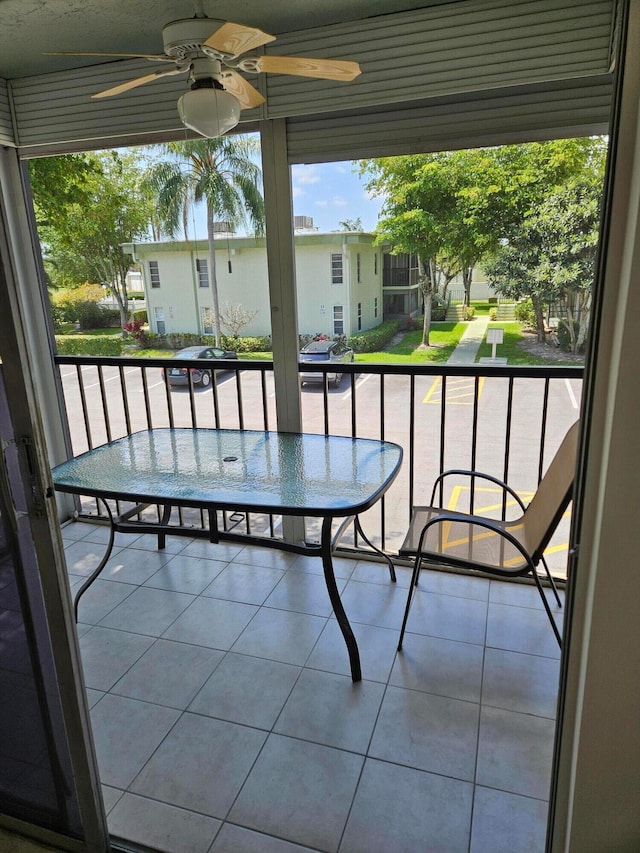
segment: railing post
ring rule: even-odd
[[[266,240],[271,316],[271,323],[277,426],[279,431],[298,432],[302,431],[302,421],[298,364],[298,342],[295,258],[293,235],[293,215],[290,174],[287,155],[286,124],[284,119],[261,121],[261,141],[265,202]],[[305,539],[304,522],[302,518],[283,517],[283,535],[286,541],[298,542]]]

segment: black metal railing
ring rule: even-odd
[[[525,494],[533,492],[567,428],[578,416],[583,370],[580,366],[539,367],[366,364],[341,364],[342,379],[338,387],[328,381],[336,367],[314,363],[314,373],[324,373],[324,382],[302,385],[303,430],[384,439],[402,444],[405,454],[402,472],[381,503],[366,515],[373,542],[389,551],[397,550],[407,526],[412,505],[427,502],[435,476],[448,467],[479,469],[510,482]],[[55,356],[60,371],[74,456],[111,439],[142,429],[162,426],[275,429],[276,421],[272,362],[245,360],[218,362],[207,387],[196,386],[190,373],[183,387],[167,384],[163,371],[172,365],[171,359]],[[495,509],[490,496],[458,484],[442,498],[457,508]],[[273,536],[278,521],[254,519],[253,529],[268,529]],[[567,550],[559,546],[558,573],[562,572]],[[202,368],[202,361],[180,361],[181,368]],[[81,511],[93,514],[99,512],[85,501]],[[206,524],[204,513],[194,523]],[[224,522],[238,525],[238,517]],[[503,504],[499,510],[503,516],[508,510]],[[314,535],[312,522],[307,535]],[[251,527],[249,518],[241,521]]]

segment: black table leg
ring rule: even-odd
[[[353,683],[361,680],[360,658],[356,640],[343,607],[335,578],[332,559],[332,539],[331,535],[332,523],[332,517],[323,518],[321,538],[321,553],[325,579],[332,607],[346,643],[349,655]]]
[[[92,584],[100,574],[107,562],[111,554],[114,542],[115,531],[113,515],[107,503],[103,498],[97,497],[96,499],[103,503],[109,517],[110,525],[110,535],[105,553],[98,565],[80,587],[74,599],[74,614],[75,622],[78,623],[78,607],[80,598],[84,593]]]

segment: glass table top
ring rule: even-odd
[[[53,480],[57,490],[96,496],[197,506],[208,505],[224,508],[242,508],[260,511],[284,511],[291,514],[347,515],[363,511],[372,505],[395,478],[402,460],[402,448],[397,444],[380,440],[269,431],[165,428],[141,431],[93,449],[54,468]]]

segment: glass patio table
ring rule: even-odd
[[[359,651],[337,589],[331,551],[348,525],[353,521],[363,539],[388,562],[392,581],[396,577],[391,559],[368,540],[357,518],[379,500],[397,476],[402,460],[402,448],[393,442],[329,435],[228,429],[154,428],[120,438],[88,451],[55,467],[52,473],[56,490],[96,497],[105,505],[112,530],[105,555],[77,593],[74,604],[76,616],[79,599],[101,572],[111,553],[115,532],[157,532],[159,549],[164,547],[166,534],[207,536],[212,543],[224,540],[248,542],[321,557],[330,602],[348,648],[353,682],[361,679]],[[260,537],[218,527],[218,511],[316,517],[322,520],[320,543],[293,543],[270,536]],[[174,506],[203,508],[208,514],[208,531],[168,524]],[[156,523],[131,520],[146,505],[163,506],[162,518]],[[115,517],[106,499],[134,502],[135,507]],[[336,534],[332,536],[333,520],[343,519]]]

